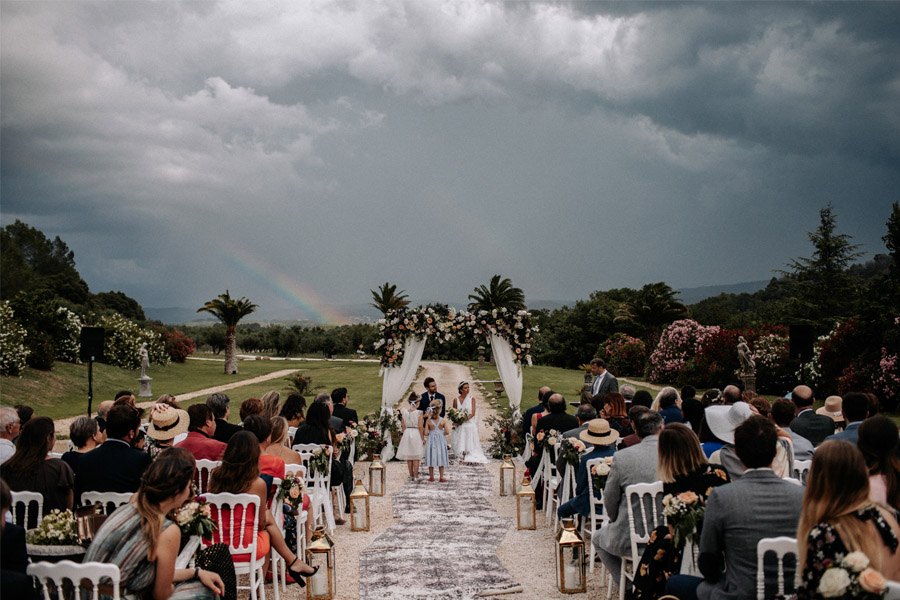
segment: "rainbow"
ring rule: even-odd
[[[302,311],[306,317],[321,323],[336,324],[344,324],[350,321],[348,316],[332,307],[310,286],[297,280],[263,260],[245,248],[230,243],[225,253],[228,262],[250,276],[258,283],[274,290],[282,297]]]

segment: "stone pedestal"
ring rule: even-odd
[[[745,391],[756,393],[756,379],[755,374],[745,374],[741,373],[740,377],[743,383]]]
[[[151,384],[152,379],[148,376],[144,376],[139,379],[139,390],[138,397],[152,397]]]

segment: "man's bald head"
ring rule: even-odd
[[[563,395],[559,393],[553,393],[548,400],[548,409],[550,413],[564,413],[566,410],[566,404],[565,399]]]
[[[793,389],[791,399],[798,408],[804,408],[810,406],[814,403],[814,392],[809,386],[803,385],[798,385]]]
[[[730,405],[741,400],[741,391],[737,386],[733,385],[727,385],[723,390],[721,394],[720,399],[724,404],[728,404]]]
[[[539,388],[538,393],[538,399],[539,401],[543,398],[545,394],[551,390],[552,389],[548,386],[543,386]]]

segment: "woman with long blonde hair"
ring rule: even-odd
[[[797,533],[798,549],[798,569],[803,569],[798,595],[799,599],[817,599],[823,597],[820,588],[821,578],[829,567],[836,566],[851,552],[862,552],[868,559],[870,567],[888,579],[895,580],[900,576],[900,526],[896,512],[873,503],[869,498],[869,479],[864,459],[858,449],[848,442],[835,440],[825,442],[816,449],[810,470]]]

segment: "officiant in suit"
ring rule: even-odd
[[[424,384],[426,391],[421,396],[418,409],[424,413],[428,408],[432,400],[440,400],[442,408],[440,413],[441,417],[445,417],[446,407],[446,401],[445,396],[437,391],[437,385],[435,381],[432,377],[428,377],[424,380]]]
[[[591,372],[594,377],[591,389],[592,402],[601,399],[606,395],[613,392],[618,392],[619,388],[617,378],[607,371],[605,361],[599,358],[594,358],[590,364]]]

